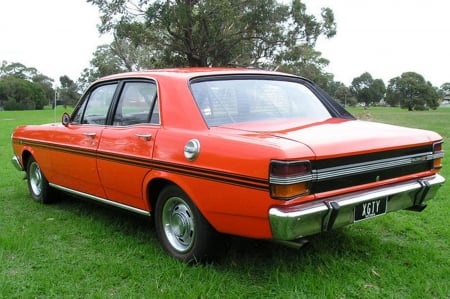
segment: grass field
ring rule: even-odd
[[[422,213],[402,211],[311,238],[309,244],[299,251],[268,242],[238,238],[231,238],[227,255],[215,264],[188,266],[167,256],[160,247],[149,219],[67,197],[52,205],[42,205],[31,201],[22,173],[17,172],[9,161],[12,154],[9,138],[13,128],[19,124],[36,124],[54,121],[53,110],[16,112],[0,111],[0,238],[0,298],[259,298],[450,298],[450,257],[449,202],[450,182],[443,186],[436,197]],[[445,137],[447,154],[450,148],[450,108],[434,111],[410,112],[396,108],[371,108],[367,110],[352,108],[351,113],[365,119],[433,130]],[[450,156],[442,172],[445,177],[450,178]]]

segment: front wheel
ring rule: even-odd
[[[181,189],[176,186],[167,186],[160,194],[157,200],[155,210],[155,226],[158,238],[166,252],[178,259],[187,262],[199,262],[212,259],[218,256],[222,247],[220,235],[211,226],[186,194]]]
[[[30,157],[27,164],[27,170],[26,168],[28,186],[32,199],[39,202],[46,204],[51,202],[51,188],[47,180],[41,170],[40,166],[33,157]]]

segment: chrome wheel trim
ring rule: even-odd
[[[186,252],[192,247],[195,237],[195,228],[193,212],[187,203],[181,197],[170,197],[164,204],[162,212],[162,224],[166,238],[172,247],[179,252]]]
[[[34,162],[30,164],[29,169],[29,176],[28,178],[31,190],[36,197],[38,197],[41,195],[43,186],[42,187],[43,181],[42,173],[39,166],[36,162]]]

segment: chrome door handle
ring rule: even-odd
[[[97,135],[96,134],[95,132],[87,132],[83,133],[83,135],[89,137],[93,138]]]
[[[146,141],[152,140],[151,139],[152,135],[150,134],[141,134],[137,133],[136,135],[137,137]]]

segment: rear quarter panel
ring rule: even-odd
[[[220,232],[259,238],[270,238],[271,234],[268,219],[268,211],[272,205],[281,202],[270,197],[268,180],[269,172],[269,165],[272,158],[282,159],[293,156],[289,151],[295,152],[296,156],[307,160],[313,158],[311,151],[298,143],[294,146],[292,141],[255,134],[245,134],[241,136],[227,134],[218,129],[206,130],[202,132],[172,128],[168,130],[161,129],[158,133],[153,162],[154,167],[147,180],[162,177],[173,182],[179,186],[187,193],[210,223]],[[194,138],[200,141],[200,153],[197,159],[189,162],[184,156],[184,147],[189,140]]]

